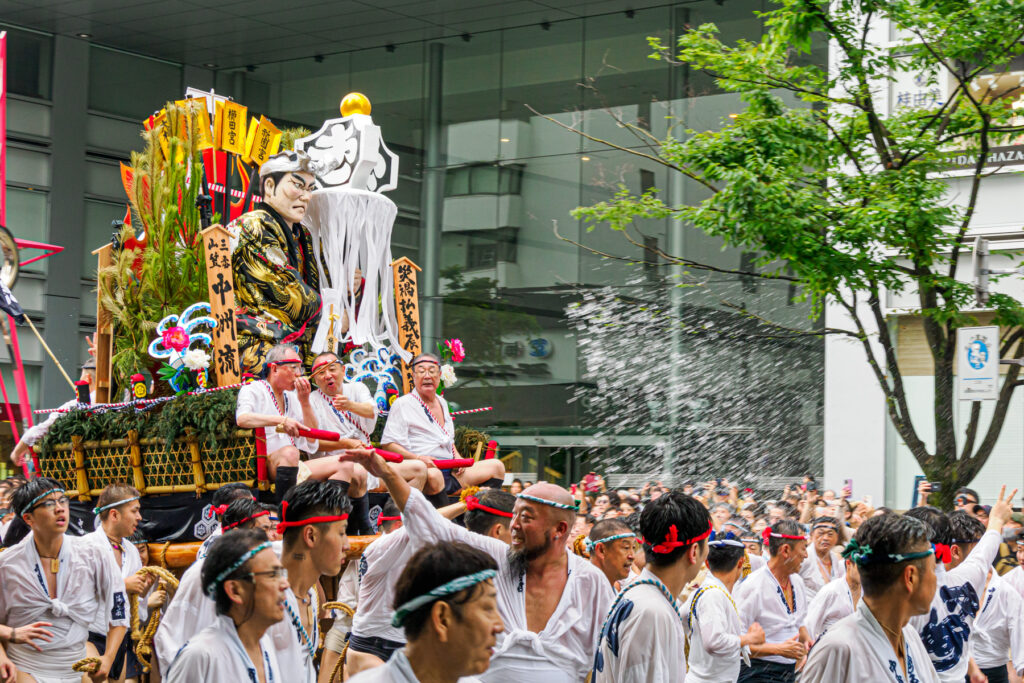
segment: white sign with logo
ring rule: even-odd
[[[958,328],[957,333],[957,396],[959,400],[977,401],[982,400],[997,400],[999,391],[999,369],[1000,365],[999,342],[999,328],[994,326]]]

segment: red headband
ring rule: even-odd
[[[286,360],[272,361],[268,361],[264,364],[272,366],[295,364],[301,365],[302,361],[299,359],[284,359]]]
[[[513,518],[513,512],[507,512],[483,505],[479,502],[479,498],[473,495],[466,496],[465,503],[468,510],[478,510],[497,516],[508,518]]]
[[[320,368],[328,366],[334,363],[341,363],[341,361],[336,358],[333,360],[329,360],[325,359],[318,362],[314,364],[311,370],[310,374],[314,376]]]
[[[933,544],[935,555],[937,561],[944,564],[952,562],[951,553],[951,549],[949,545],[938,543]]]
[[[224,526],[222,527],[222,531],[224,532],[262,516],[270,515],[270,510],[263,510],[243,519]]]
[[[399,521],[403,518],[399,515],[397,516],[378,516],[377,521],[378,525],[383,522]]]
[[[285,521],[288,504],[287,500],[281,503],[281,520],[276,527],[277,534],[282,534],[284,530],[290,527],[304,526],[309,524],[326,523],[347,520],[349,515],[347,514],[320,516],[294,521]]]
[[[221,505],[211,505],[211,511],[215,513],[216,515],[221,516],[227,511],[228,504]]]
[[[771,527],[766,527],[762,533],[763,544],[768,546],[770,537],[799,541],[802,540],[806,541],[806,536],[802,535],[787,535],[774,532]]]
[[[678,541],[678,531],[676,525],[671,525],[668,533],[664,541],[656,545],[645,539],[644,543],[651,547],[651,551],[657,554],[665,554],[670,552],[677,548],[692,545],[708,538],[713,530],[710,521],[707,531],[696,537],[683,541]]]

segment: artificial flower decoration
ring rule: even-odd
[[[147,352],[155,359],[166,359],[163,366],[158,372],[158,378],[168,382],[176,393],[181,394],[199,388],[204,388],[205,375],[201,384],[198,373],[204,374],[210,363],[210,355],[205,351],[193,346],[204,345],[208,348],[212,347],[212,337],[204,332],[193,332],[197,327],[205,326],[212,330],[217,324],[216,320],[208,315],[211,309],[207,302],[192,304],[179,315],[172,314],[162,319],[155,330],[159,336],[151,342]]]
[[[449,339],[444,342],[445,347],[447,347],[451,360],[456,363],[461,363],[465,358],[465,351],[460,339],[454,338],[453,339]]]
[[[450,361],[453,363],[462,363],[466,356],[466,352],[460,339],[455,338],[445,340],[437,345],[442,362],[441,373],[441,379],[438,386],[437,393],[443,394],[446,388],[453,385],[458,381],[455,372],[454,366],[449,363],[444,363],[444,361]]]

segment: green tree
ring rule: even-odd
[[[693,206],[669,206],[655,190],[636,196],[624,188],[611,199],[574,212],[592,229],[603,222],[635,247],[653,249],[661,259],[693,271],[711,267],[646,245],[634,220],[651,218],[681,220],[731,246],[760,254],[755,271],[735,274],[794,282],[819,316],[827,304],[841,307],[853,322],[848,329],[823,329],[822,334],[848,334],[860,343],[885,398],[889,419],[930,480],[944,482],[939,502],[949,505],[954,488],[969,484],[990,456],[1002,428],[1021,368],[1013,364],[1005,375],[990,421],[983,428],[979,401],[972,404],[965,431],[958,432],[954,418],[954,368],[956,329],[976,323],[972,285],[956,277],[978,200],[988,152],[1024,130],[1009,104],[1022,94],[1018,79],[999,79],[1022,52],[1024,33],[1019,4],[1006,0],[775,0],[773,10],[761,14],[766,28],[761,40],[723,44],[714,25],[704,24],[680,36],[674,50],[651,37],[652,56],[710,74],[722,90],[740,95],[746,109],[717,130],[654,137],[642,126],[619,120],[647,145],[633,149],[590,138],[660,163],[706,188],[708,198]],[[884,305],[886,293],[914,295],[934,366],[934,444],[926,444],[912,415]],[[994,293],[988,303],[1002,332],[1001,351],[1003,358],[1024,356],[1024,307],[1012,297]],[[881,109],[879,98],[900,72],[917,76],[918,82],[936,94],[933,106]],[[949,202],[947,182],[937,176],[953,149],[976,154],[965,202]],[[829,41],[831,68],[807,63],[812,39]],[[895,47],[872,42],[872,32],[889,22],[906,40]]]

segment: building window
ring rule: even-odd
[[[499,262],[516,262],[517,254],[517,228],[506,227],[493,230],[468,234],[467,269],[469,270],[493,267]]]
[[[51,99],[51,85],[53,41],[50,36],[35,33],[7,29],[7,34],[7,78],[9,93],[43,99]]]
[[[447,197],[474,195],[519,195],[521,191],[523,168],[521,164],[506,165],[486,164],[474,164],[466,166],[448,169],[446,177],[446,189],[445,193]]]

